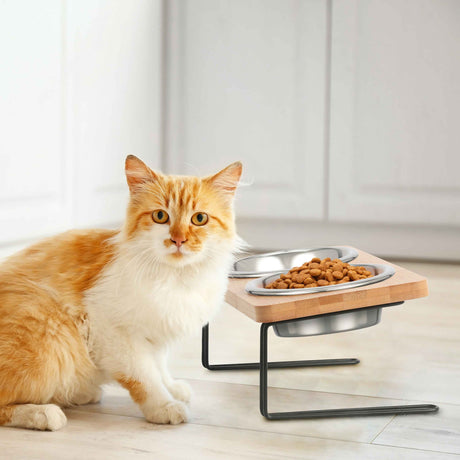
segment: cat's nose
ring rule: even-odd
[[[182,235],[173,235],[170,239],[178,248],[184,243],[188,240]]]

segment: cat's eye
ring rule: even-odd
[[[159,209],[161,210],[157,210],[153,211],[152,216],[153,221],[160,224],[164,224],[168,222],[169,218],[169,216],[167,212],[163,210]]]
[[[197,212],[192,216],[191,221],[192,223],[197,226],[201,226],[205,225],[208,221],[208,215],[205,213],[201,212]]]

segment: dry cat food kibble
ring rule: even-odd
[[[300,267],[294,267],[285,274],[281,274],[279,278],[266,286],[267,289],[292,289],[309,288],[321,286],[335,285],[372,277],[372,273],[362,266],[353,266],[338,259],[331,260],[329,257],[322,260],[318,258],[313,258],[310,262],[306,262]]]

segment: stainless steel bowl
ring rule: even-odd
[[[335,333],[349,331],[374,326],[380,322],[382,306],[373,307],[329,314],[300,320],[281,322],[273,325],[274,333],[281,337],[292,337],[311,336]]]
[[[228,277],[235,278],[255,278],[274,273],[281,273],[290,269],[295,266],[299,266],[315,257],[322,259],[329,257],[332,259],[339,259],[345,262],[349,262],[358,256],[357,251],[351,248],[338,246],[336,247],[324,247],[309,249],[303,249],[282,251],[260,254],[243,258],[237,261],[233,264],[233,268]]]
[[[289,270],[282,270],[268,276],[249,281],[245,288],[248,293],[255,295],[274,296],[297,295],[348,289],[364,286],[380,282],[393,276],[395,270],[390,265],[376,264],[349,264],[353,266],[363,266],[373,274],[372,277],[346,283],[327,286],[320,286],[311,288],[297,289],[268,289],[264,287],[278,278],[283,273],[285,273]]]

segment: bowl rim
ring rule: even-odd
[[[264,286],[271,277],[279,277],[280,274],[286,273],[286,270],[282,270],[256,279],[251,280],[247,283],[245,288],[246,292],[253,295],[272,296],[301,295],[322,292],[329,292],[339,290],[350,289],[369,285],[381,282],[393,276],[396,272],[392,266],[384,264],[359,263],[349,265],[356,266],[361,266],[372,269],[377,271],[377,274],[369,278],[333,285],[299,289],[266,289]]]

